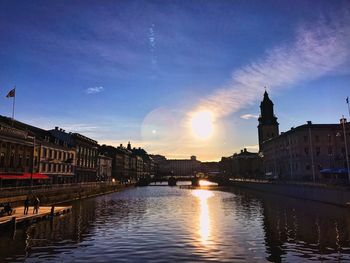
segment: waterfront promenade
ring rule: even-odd
[[[64,214],[70,211],[72,207],[70,206],[64,206],[54,207],[46,206],[40,207],[38,213],[33,213],[33,207],[30,207],[28,214],[25,215],[23,206],[21,207],[17,207],[13,208],[13,212],[14,211],[11,215],[5,216],[0,217],[0,228],[4,227],[13,226],[14,224],[26,222],[29,223],[36,222],[36,221],[50,217],[56,216],[62,214]]]

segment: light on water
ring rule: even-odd
[[[208,199],[213,196],[213,192],[206,190],[194,190],[193,189],[192,194],[199,199],[200,203],[199,225],[199,233],[200,239],[203,244],[207,244],[210,236],[211,227],[210,220],[210,216],[208,203]]]
[[[175,262],[292,262],[318,261],[331,262],[350,262],[349,240],[350,236],[350,213],[347,209],[296,199],[235,189],[231,192],[214,191],[207,189],[182,189],[178,187],[158,186],[135,188],[104,196],[73,202],[71,213],[56,218],[52,221],[42,221],[27,227],[18,227],[15,232],[1,232],[0,237],[0,262]]]

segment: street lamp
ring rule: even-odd
[[[346,135],[346,130],[345,128],[346,120],[343,115],[341,120],[340,118],[340,121],[343,127],[344,142],[345,146],[345,150],[347,166],[348,179],[350,182],[350,171],[349,160],[347,144]],[[340,134],[338,135],[337,133],[337,136],[341,136]]]

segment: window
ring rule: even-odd
[[[52,170],[52,164],[49,164],[48,169],[49,167],[49,172],[53,171]]]
[[[42,166],[42,171],[45,172],[46,172],[46,163],[43,163]]]
[[[47,152],[46,148],[43,148],[42,155],[42,157],[46,157]]]
[[[50,148],[49,153],[49,158],[52,158],[53,156],[53,152]]]
[[[18,161],[18,167],[21,167],[22,166],[22,162],[23,158],[22,154],[19,154]]]
[[[14,165],[14,153],[12,152],[10,156],[10,167],[12,168]]]
[[[57,151],[55,149],[54,153],[54,157],[52,158],[57,159]]]
[[[4,167],[5,163],[5,154],[6,153],[2,152],[0,154],[0,167]]]
[[[315,137],[315,141],[317,142],[321,141],[319,139],[319,136],[317,134]]]
[[[334,152],[332,150],[332,146],[329,146],[328,149],[328,154],[330,155]]]
[[[316,156],[319,156],[320,154],[320,147],[316,147]]]
[[[58,159],[60,159],[61,161],[62,157],[62,152],[60,150],[58,154]]]
[[[30,165],[30,156],[28,153],[26,156],[26,166],[29,167]]]
[[[53,172],[56,172],[57,168],[57,164],[53,164]]]

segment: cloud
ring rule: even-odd
[[[212,94],[201,100],[195,111],[206,109],[212,110],[217,117],[223,117],[235,112],[252,104],[261,98],[264,86],[267,86],[269,91],[280,91],[284,89],[289,88],[302,81],[312,80],[335,72],[344,70],[345,64],[349,62],[350,50],[350,22],[349,15],[345,15],[342,19],[328,23],[323,20],[318,21],[316,24],[308,25],[299,28],[292,43],[278,46],[268,51],[259,59],[239,69],[232,72],[232,77],[225,87],[219,88]]]
[[[259,118],[259,115],[249,114],[243,114],[245,115],[241,115],[240,118],[248,120],[249,119],[255,119]]]
[[[91,87],[87,89],[86,88],[86,93],[89,94],[94,94],[102,92],[104,89],[102,86],[99,86],[95,87]]]

